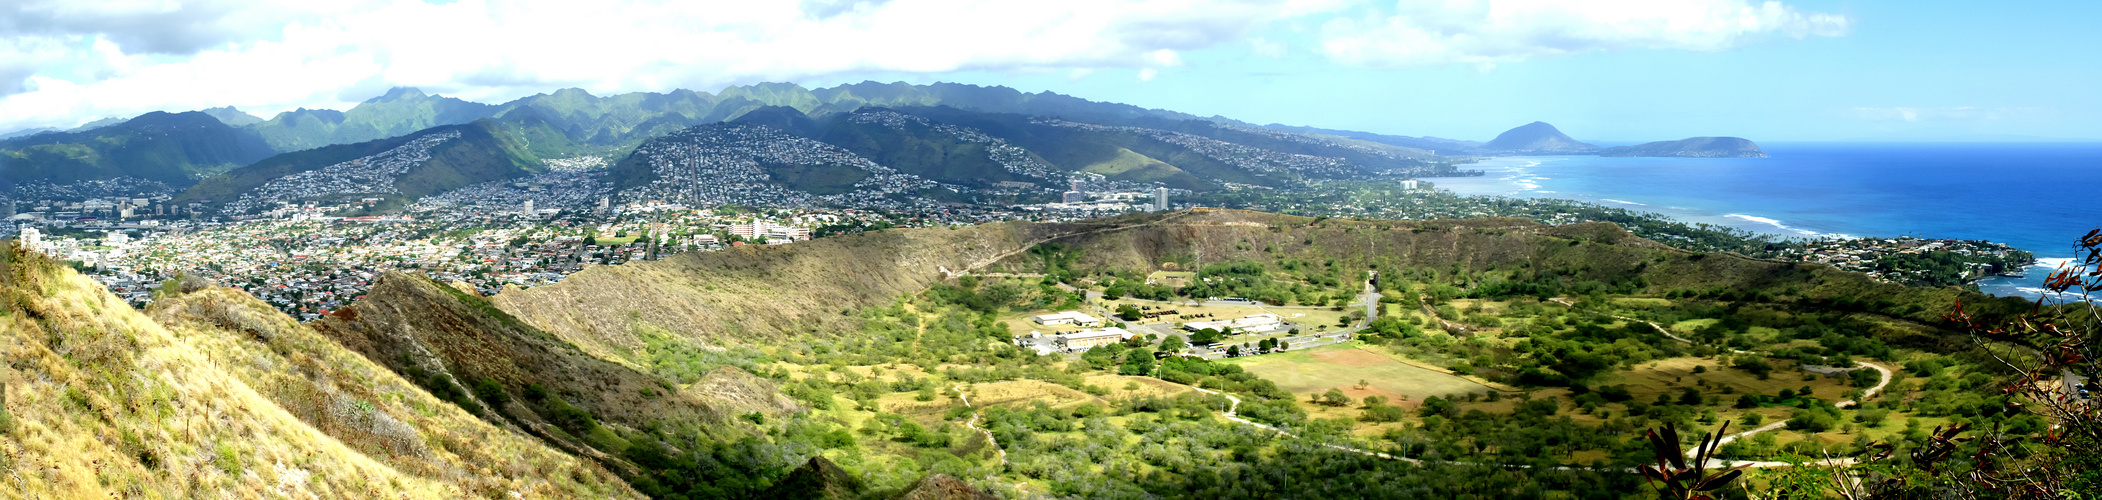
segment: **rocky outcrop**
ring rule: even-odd
[[[937,473],[922,477],[894,499],[901,500],[997,500],[998,497],[976,488],[957,478],[944,474]]]
[[[815,456],[803,465],[790,472],[787,476],[772,485],[760,498],[797,499],[845,499],[856,498],[865,487],[857,477],[821,456]]]

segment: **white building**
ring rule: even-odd
[[[1418,181],[1414,179],[1409,179],[1400,181],[1400,186],[1406,190],[1413,190],[1418,189]]]
[[[1168,191],[1166,187],[1157,187],[1154,191],[1154,200],[1153,207],[1154,211],[1165,211],[1169,210]]]
[[[41,236],[40,231],[33,227],[25,225],[19,229],[18,240],[23,248],[32,251],[43,252]]]
[[[1092,327],[1100,325],[1102,320],[1098,318],[1076,311],[1065,311],[1051,314],[1033,316],[1031,319],[1036,323],[1044,325],[1073,324],[1085,327]]]
[[[1122,328],[1114,327],[1109,327],[1097,330],[1091,330],[1061,335],[1057,339],[1058,346],[1062,349],[1070,351],[1084,350],[1094,347],[1122,341],[1134,337],[1135,334]]]
[[[1230,320],[1185,323],[1183,327],[1187,330],[1192,331],[1211,329],[1229,333],[1259,333],[1277,330],[1283,328],[1282,318],[1275,314],[1263,313]]]
[[[729,232],[742,238],[754,240],[763,239],[800,241],[809,240],[812,231],[808,228],[789,226],[761,220],[746,224],[734,224],[729,226]]]

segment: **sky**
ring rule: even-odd
[[[1062,0],[803,0],[799,1],[571,0],[0,0],[0,132],[37,127],[69,128],[94,119],[231,105],[265,118],[296,107],[344,109],[400,85],[491,104],[569,86],[606,94],[786,81],[816,87],[863,81],[952,82],[1005,86],[1256,122],[1479,140],[1528,122],[1545,121],[1580,139],[1614,144],[1720,134],[1766,141],[1913,141],[2102,140],[2101,45],[2102,2],[1631,0],[1467,0],[1372,2],[1337,0]]]

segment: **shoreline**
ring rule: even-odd
[[[2007,244],[2009,248],[2031,252],[2035,257],[2029,265],[2007,270],[2023,273],[2023,277],[2017,278],[1988,274],[1964,280],[1965,285],[1991,295],[2060,301],[2047,296],[2042,281],[2056,265],[2074,260],[2068,255],[2047,255],[2015,243],[2004,234],[1986,238],[1929,234],[1930,230],[1909,229],[1886,236],[1877,234],[1890,231],[1871,231],[1828,228],[1816,222],[1793,222],[1761,213],[1714,206],[1726,203],[1696,204],[1695,200],[1719,201],[1712,198],[1687,198],[1669,195],[1611,194],[1589,192],[1566,180],[1582,177],[1597,181],[1611,178],[1584,176],[1585,172],[1562,171],[1558,172],[1542,171],[1560,166],[1600,169],[1596,161],[1626,161],[1630,163],[1657,160],[1652,158],[1612,158],[1581,156],[1514,156],[1485,158],[1471,166],[1487,173],[1479,177],[1426,179],[1437,188],[1457,195],[1562,200],[1657,214],[1683,223],[1723,226],[1787,240],[1851,239],[1912,237],[1926,239],[1979,240]],[[1673,201],[1660,203],[1654,196],[1665,196]],[[1703,174],[1696,172],[1687,174],[1690,178]],[[1580,165],[1571,161],[1587,162]]]

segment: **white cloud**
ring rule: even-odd
[[[395,85],[490,102],[573,85],[599,93],[704,89],[762,81],[836,81],[872,73],[942,74],[956,71],[1064,72],[1076,80],[1097,69],[1137,69],[1144,81],[1189,62],[1187,52],[1248,42],[1254,54],[1285,57],[1285,41],[1313,36],[1272,27],[1319,25],[1320,49],[1335,60],[1376,65],[1434,62],[1481,63],[1628,45],[1715,50],[1768,34],[1807,36],[1843,31],[1845,19],[1772,4],[1751,5],[1732,0],[1582,4],[1567,2],[1445,2],[1377,12],[1339,0],[1072,0],[1046,3],[999,0],[604,0],[460,0],[439,6],[417,0],[17,0],[0,4],[0,130],[42,126],[70,127],[92,118],[231,105],[265,116],[295,107],[343,108]]]
[[[1644,48],[1712,51],[1726,49],[1770,37],[1840,36],[1847,30],[1850,20],[1840,15],[1804,12],[1775,1],[1756,3],[1742,0],[1452,0],[1439,2],[1400,2],[1391,10],[1372,9],[1367,15],[1335,18],[1320,28],[1322,51],[1340,62],[1376,66],[1453,63],[1492,63],[1601,50]]]
[[[1957,106],[1955,107],[1858,107],[1847,110],[1844,115],[1866,120],[1892,122],[1970,121],[2024,119],[2031,119],[2055,115],[2054,110],[2034,107],[1989,107]]]
[[[1287,55],[1288,49],[1287,45],[1283,42],[1269,39],[1262,37],[1254,37],[1249,40],[1250,48],[1251,52],[1259,56],[1275,59],[1283,58]]]
[[[1240,40],[1247,32],[1291,9],[1290,0],[1077,0],[1062,2],[935,0],[761,2],[735,1],[627,0],[588,3],[563,0],[464,0],[440,6],[413,0],[247,3],[222,0],[147,0],[83,7],[71,0],[34,0],[0,10],[0,127],[74,124],[89,117],[231,104],[266,114],[295,107],[347,107],[346,89],[415,86],[464,98],[497,100],[571,85],[602,92],[687,88],[710,89],[738,83],[824,78],[872,72],[940,73],[971,70],[1018,71],[1113,68],[1166,68],[1184,63],[1179,52]]]

